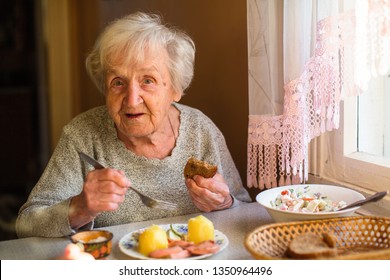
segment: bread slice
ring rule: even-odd
[[[185,167],[184,170],[184,176],[187,178],[192,178],[196,175],[198,175],[202,176],[206,178],[211,178],[216,174],[217,170],[217,166],[211,165],[206,162],[197,159],[193,157],[191,157],[187,162]]]
[[[327,244],[330,248],[334,248],[336,247],[336,243],[337,241],[335,236],[331,234],[327,233],[324,233],[323,235],[323,239],[326,244],[327,242]]]
[[[334,248],[335,244],[329,236],[324,238],[325,237],[312,233],[304,233],[298,235],[293,238],[288,247],[286,252],[287,256],[297,259],[315,259],[328,257],[335,256],[337,253],[336,248]],[[329,246],[327,242],[331,243],[333,247]]]

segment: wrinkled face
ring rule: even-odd
[[[146,51],[143,61],[127,65],[121,64],[118,60],[114,61],[113,65],[118,65],[108,71],[105,79],[106,85],[106,103],[111,117],[116,125],[119,138],[123,140],[123,136],[128,139],[134,137],[149,137],[163,128],[162,124],[166,119],[171,102],[180,100],[180,93],[176,92],[173,87],[167,65],[167,57],[166,52],[162,51],[155,55],[151,55]]]

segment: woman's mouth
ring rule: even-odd
[[[142,113],[138,113],[134,114],[126,113],[127,114],[123,114],[129,119],[136,119],[142,116],[144,114]]]

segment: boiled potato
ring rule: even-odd
[[[208,219],[202,215],[197,216],[188,220],[188,241],[194,242],[196,244],[208,240],[214,240],[214,226],[212,222]]]
[[[142,255],[148,256],[150,252],[154,251],[158,249],[164,249],[168,247],[168,240],[166,232],[160,227],[156,225],[152,225],[152,226],[148,228],[140,234],[139,239],[139,244],[138,249],[139,253],[144,254]]]

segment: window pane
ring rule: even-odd
[[[388,108],[390,108],[390,78],[388,73],[386,75],[375,78],[370,81],[368,90],[358,97],[358,151],[376,156],[390,158],[390,113]]]

